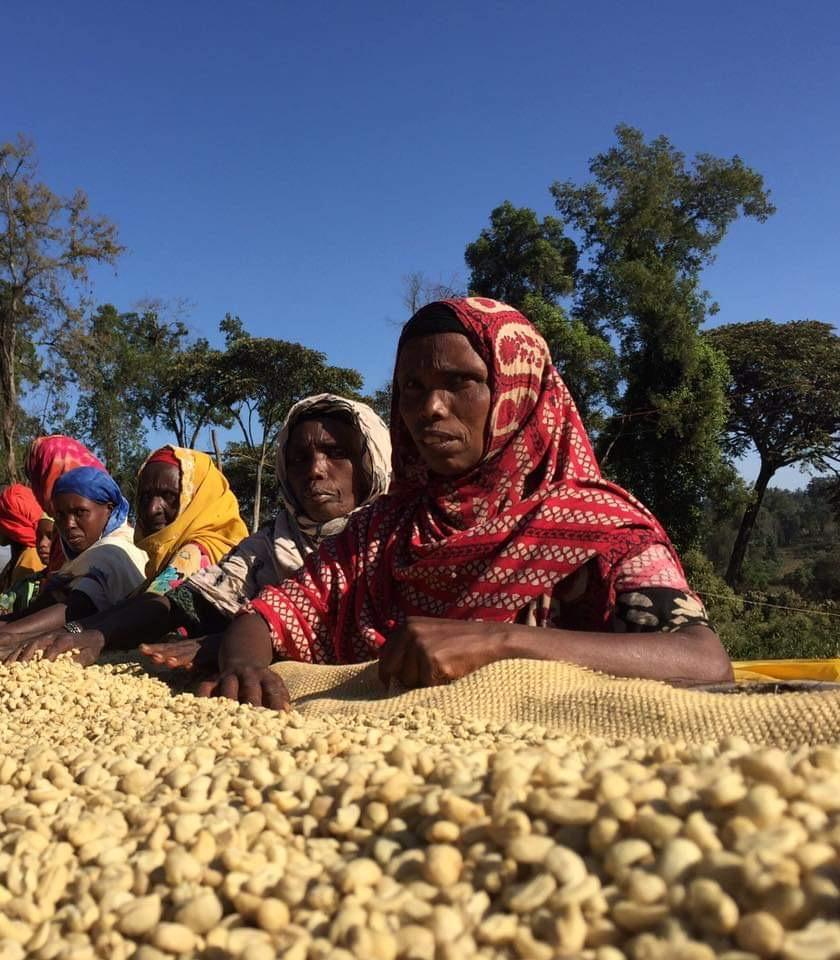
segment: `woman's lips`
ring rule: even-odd
[[[420,442],[425,446],[439,448],[447,447],[458,442],[458,437],[441,431],[432,430],[422,432],[420,436]]]

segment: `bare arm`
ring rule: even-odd
[[[131,598],[104,611],[86,617],[81,623],[85,630],[98,633],[105,649],[115,649],[124,650],[133,649],[143,642],[151,642],[158,639],[172,628],[170,603],[165,596],[147,593],[137,597]]]
[[[245,614],[235,618],[222,637],[219,654],[219,673],[198,685],[197,696],[221,696],[244,703],[279,710],[290,709],[290,700],[288,692],[280,677],[268,668],[274,658],[269,627],[258,614]]]
[[[566,661],[617,676],[649,678],[687,685],[731,681],[731,665],[717,635],[706,626],[691,626],[672,632],[615,633],[536,628],[512,624],[410,618],[386,643],[380,654],[380,676],[384,683],[394,678],[403,685],[413,687],[451,682],[495,660],[517,658]]]
[[[125,601],[103,612],[96,612],[90,599],[83,593],[75,592],[70,595],[69,605],[57,604],[7,627],[0,634],[0,660],[30,660],[39,652],[47,659],[53,659],[71,649],[79,651],[76,659],[85,666],[94,662],[104,648],[117,649],[131,649],[144,640],[159,638],[170,626],[170,606],[165,597],[148,594]],[[81,621],[83,632],[70,634],[63,627],[67,620]]]

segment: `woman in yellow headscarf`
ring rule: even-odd
[[[193,574],[215,564],[231,549],[247,536],[247,530],[240,516],[238,503],[225,478],[209,456],[199,451],[167,445],[154,452],[144,463],[139,473],[135,542],[149,557],[146,569],[147,581],[141,591],[162,595]]]

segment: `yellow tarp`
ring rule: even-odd
[[[755,661],[733,661],[732,665],[736,681],[798,680],[827,681],[840,682],[840,658],[832,659],[808,660],[787,659]]]

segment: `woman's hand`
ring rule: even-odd
[[[8,644],[4,641],[0,646],[0,661],[8,663],[30,661],[40,652],[43,659],[53,661],[63,654],[72,651],[72,659],[84,667],[93,664],[99,656],[104,646],[104,637],[98,630],[85,630],[80,633],[74,633],[61,629],[37,635],[19,638],[16,643]]]
[[[205,637],[189,638],[180,638],[174,641],[140,645],[139,650],[151,659],[155,664],[169,668],[204,672],[217,669],[221,635],[213,634]]]
[[[287,689],[281,678],[267,667],[244,665],[234,665],[200,683],[195,691],[198,697],[226,697],[238,702],[280,711],[289,710],[291,706],[291,700]]]
[[[420,617],[411,617],[388,638],[379,653],[379,679],[387,686],[393,679],[405,687],[421,687],[445,684],[458,679],[492,662],[511,656],[506,647],[510,625],[492,622],[460,621]]]

